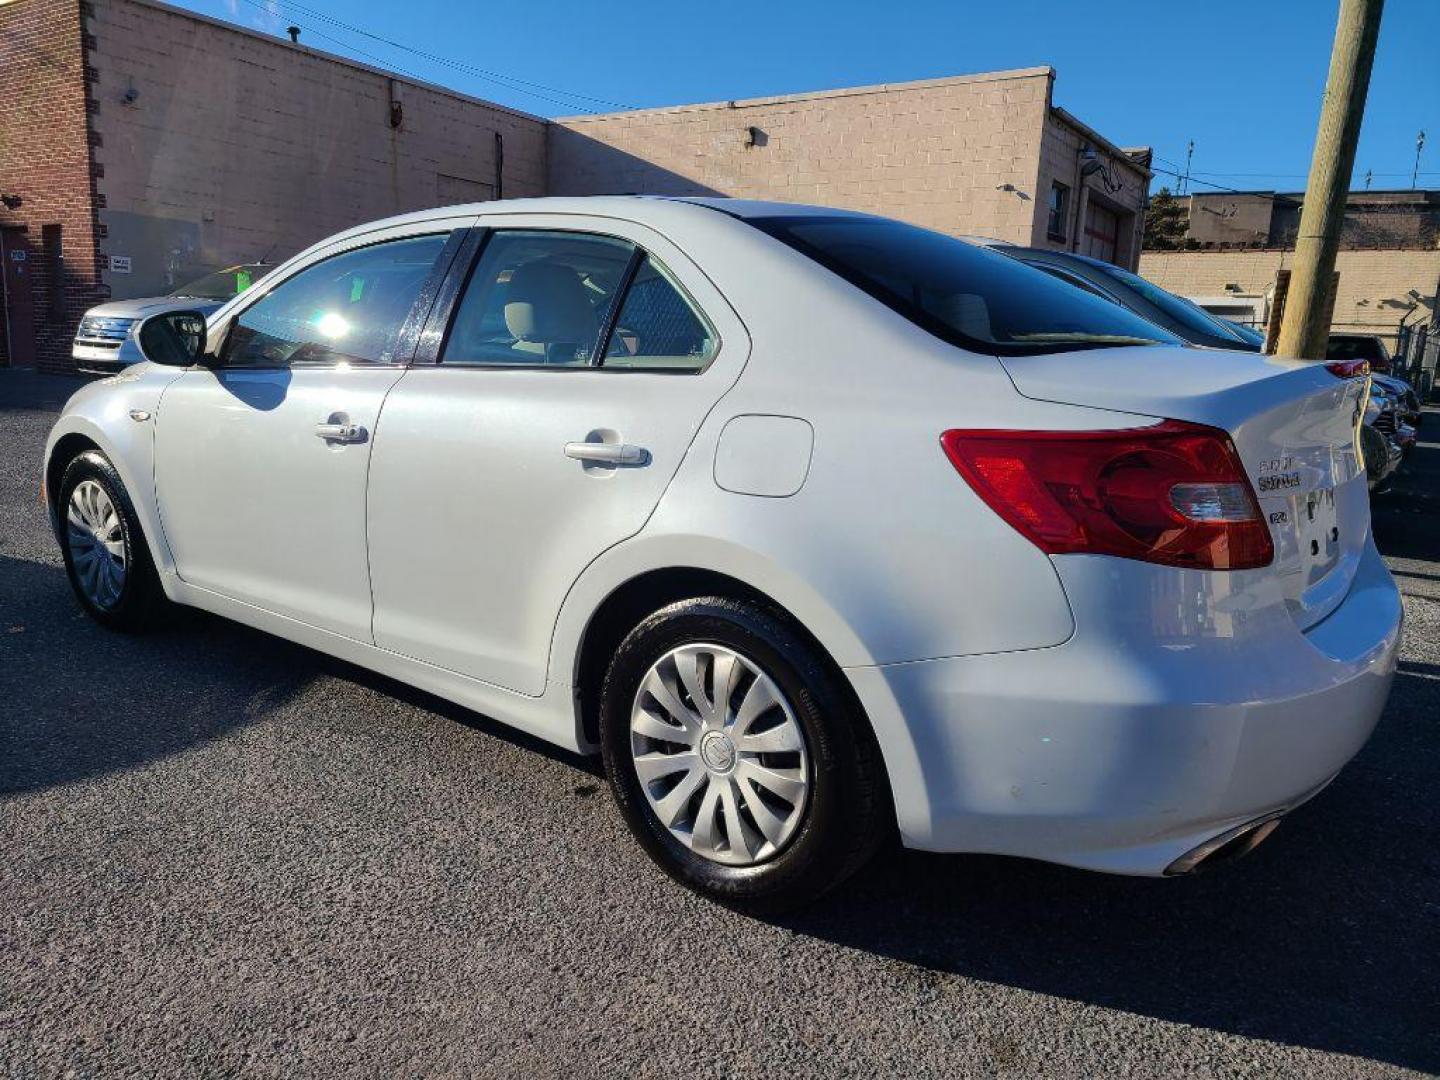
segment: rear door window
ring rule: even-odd
[[[719,345],[714,329],[659,262],[627,240],[595,234],[550,230],[499,230],[490,235],[471,274],[439,361],[449,365],[537,367],[549,366],[694,372],[705,368]]]
[[[447,365],[590,367],[595,359],[610,308],[629,273],[635,245],[620,239],[589,234],[534,230],[499,230],[490,236],[471,275],[440,358]]]

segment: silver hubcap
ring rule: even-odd
[[[102,486],[93,480],[83,480],[72,491],[67,510],[67,534],[75,575],[86,597],[98,607],[108,609],[118,602],[129,566],[118,512]]]
[[[671,834],[699,855],[726,865],[753,865],[775,856],[790,842],[803,816],[811,783],[804,735],[789,704],[773,680],[749,659],[721,645],[693,644],[679,647],[662,656],[643,677],[632,709],[631,748],[636,773],[652,809]]]

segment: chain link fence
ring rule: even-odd
[[[1422,401],[1430,401],[1440,389],[1436,387],[1436,370],[1440,363],[1440,326],[1423,324],[1402,327],[1399,335],[1396,355],[1398,362],[1395,366],[1410,382]]]

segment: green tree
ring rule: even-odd
[[[1173,250],[1183,247],[1188,225],[1188,211],[1185,205],[1171,193],[1168,187],[1163,186],[1149,201],[1144,222],[1143,247],[1149,250]]]

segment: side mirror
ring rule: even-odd
[[[190,366],[199,362],[206,344],[206,329],[205,316],[199,311],[172,311],[152,316],[138,330],[138,341],[141,351],[148,361],[167,366]]]

